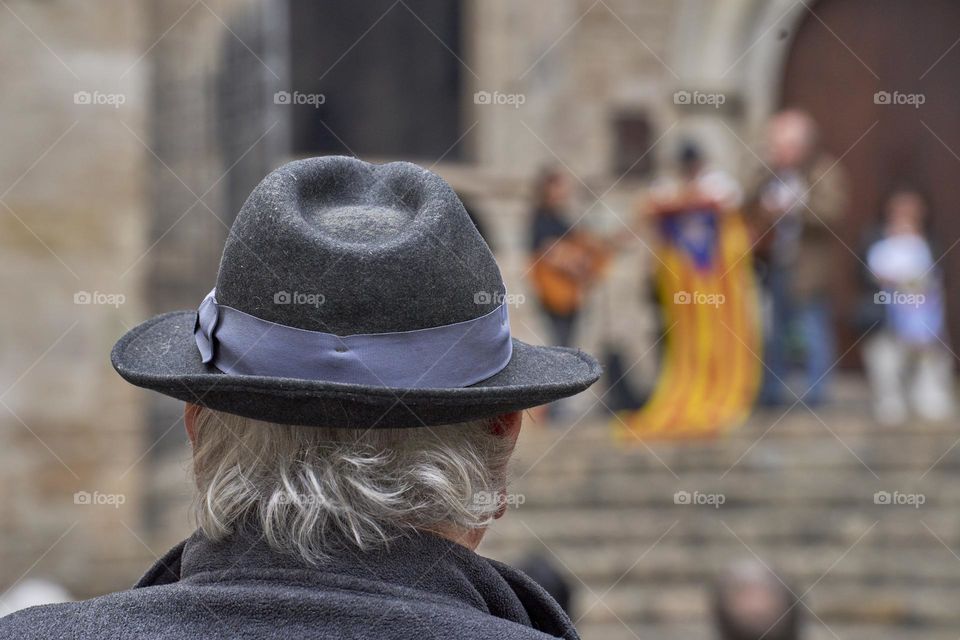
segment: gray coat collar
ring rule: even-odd
[[[385,551],[359,552],[346,546],[332,559],[316,567],[272,549],[263,537],[255,532],[244,532],[216,544],[197,532],[172,549],[151,568],[133,588],[140,589],[165,585],[192,586],[255,583],[261,588],[288,588],[293,585],[308,589],[317,597],[334,597],[344,591],[361,592],[393,602],[432,602],[439,608],[474,609],[499,619],[553,636],[574,639],[579,637],[568,617],[542,588],[521,572],[505,564],[485,558],[449,540],[427,533],[416,534],[398,539]]]

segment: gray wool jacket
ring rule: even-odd
[[[197,533],[171,550],[150,569],[132,589],[79,602],[32,607],[0,619],[0,639],[99,639],[286,639],[353,638],[432,640],[496,638],[511,639],[579,638],[571,622],[550,596],[528,577],[509,566],[482,557],[460,545],[431,534],[419,534],[398,540],[386,550],[364,553],[345,548],[336,558],[315,567],[271,549],[257,532],[244,532],[218,544]]]

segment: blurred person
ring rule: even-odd
[[[542,169],[534,184],[534,203],[530,218],[529,245],[531,260],[529,272],[535,295],[549,327],[550,339],[555,346],[568,347],[573,346],[578,322],[588,292],[600,276],[608,260],[608,251],[596,236],[569,219],[573,191],[570,177],[564,170],[549,167]],[[535,420],[542,416],[551,424],[562,424],[571,410],[568,402],[557,402],[534,412]]]
[[[828,290],[833,265],[831,247],[834,235],[831,229],[843,216],[848,194],[844,169],[819,147],[816,122],[804,111],[790,109],[774,115],[768,125],[766,136],[767,158],[760,176],[749,191],[747,212],[756,233],[755,250],[769,304],[765,351],[766,374],[760,396],[761,405],[779,405],[792,396],[786,382],[789,373],[791,338],[796,330],[802,339],[803,360],[807,384],[805,393],[800,396],[807,405],[814,406],[826,400],[829,386],[829,373],[835,362],[835,341]]]
[[[185,401],[185,427],[193,448],[194,514],[199,529],[150,568],[133,589],[80,602],[30,608],[0,619],[1,638],[405,638],[577,638],[569,618],[539,586],[519,571],[474,553],[490,523],[506,511],[506,468],[521,427],[520,410],[580,392],[599,378],[599,364],[581,351],[532,346],[511,338],[500,269],[452,190],[439,176],[409,163],[369,164],[354,158],[328,157],[293,161],[268,175],[245,202],[228,236],[215,287],[196,310],[166,313],[135,327],[116,344],[110,359],[127,381]]]
[[[685,140],[679,145],[675,165],[675,170],[654,180],[638,207],[641,220],[650,220],[655,224],[659,242],[670,241],[675,226],[685,227],[681,234],[692,240],[696,238],[705,239],[710,235],[703,231],[705,216],[730,213],[742,205],[743,194],[740,185],[729,173],[709,165],[700,146],[691,140]],[[660,293],[652,286],[651,291],[658,297]],[[657,297],[655,301],[658,306],[663,302]],[[709,250],[704,248],[701,253]]]
[[[742,423],[752,407],[760,379],[760,366],[754,355],[761,339],[757,316],[757,293],[751,264],[749,234],[739,209],[743,196],[738,182],[722,170],[710,166],[696,142],[684,141],[679,148],[675,173],[655,180],[640,208],[641,217],[653,224],[655,240],[654,291],[662,322],[660,335],[665,345],[657,379],[646,405],[614,423],[615,431],[625,439],[686,438],[713,436]]]
[[[706,203],[724,212],[734,210],[742,204],[743,192],[737,180],[728,173],[709,164],[700,146],[692,140],[683,140],[679,146],[676,158],[676,171],[670,175],[659,177],[651,186],[647,201],[641,205],[641,215],[649,216],[678,211],[688,211],[699,207]]]
[[[864,340],[863,355],[872,389],[874,414],[881,424],[895,425],[907,421],[911,407],[920,418],[933,421],[943,421],[953,415],[953,359],[947,346],[944,288],[925,229],[927,206],[923,196],[913,189],[900,189],[892,194],[885,203],[884,224],[881,235],[867,251],[867,264],[874,281],[873,303],[882,311],[878,328]]]
[[[745,560],[732,565],[722,572],[714,584],[712,601],[713,616],[718,640],[798,640],[800,632],[799,602],[792,592],[779,577],[759,561]]]
[[[560,346],[569,346],[573,344],[577,321],[588,290],[599,275],[606,262],[607,252],[596,237],[569,220],[572,195],[572,187],[569,175],[560,169],[544,168],[538,177],[534,189],[534,204],[530,219],[530,237],[529,246],[532,262],[530,273],[538,300],[550,327],[553,343]]]

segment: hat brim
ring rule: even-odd
[[[601,367],[593,357],[577,349],[529,345],[514,338],[512,359],[503,370],[488,379],[467,387],[414,389],[377,387],[300,379],[226,374],[202,362],[193,334],[197,315],[195,311],[178,311],[154,317],[132,329],[117,342],[111,353],[112,364],[119,374],[130,383],[188,402],[246,417],[284,424],[356,428],[403,428],[458,423],[540,405],[579,393],[595,382],[601,374]]]

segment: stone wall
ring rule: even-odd
[[[148,213],[146,191],[148,170],[140,140],[147,137],[149,63],[140,59],[146,38],[144,8],[141,2],[73,4],[12,1],[5,3],[0,28],[0,73],[5,81],[0,97],[0,129],[4,142],[0,158],[0,240],[4,271],[0,281],[0,332],[4,336],[0,357],[0,486],[0,529],[0,585],[10,587],[26,576],[62,579],[74,593],[85,595],[120,586],[144,557],[143,548],[127,529],[140,530],[141,470],[137,463],[144,449],[143,395],[121,381],[109,364],[108,353],[116,337],[144,315],[139,275],[129,270],[144,251],[143,232]]]

